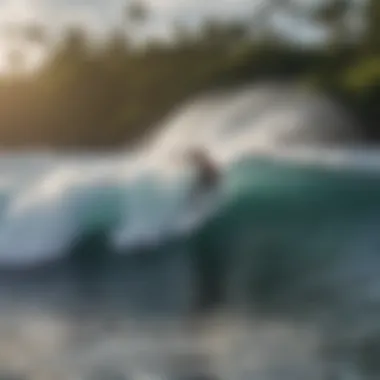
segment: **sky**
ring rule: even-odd
[[[21,26],[33,22],[37,22],[58,33],[61,27],[68,24],[78,24],[86,26],[93,34],[102,33],[118,25],[123,21],[128,0],[0,0],[0,65],[0,69],[6,67],[6,57],[10,49],[14,49],[20,42],[10,38],[1,31],[11,24]],[[259,8],[264,0],[145,0],[144,2],[152,13],[150,19],[142,31],[143,35],[153,36],[161,38],[169,38],[173,22],[180,22],[190,25],[196,25],[203,17],[235,18],[244,17]],[[312,29],[309,25],[295,24],[294,20],[278,17],[278,24],[287,34],[308,39],[317,39],[321,37],[320,32]],[[20,47],[28,51],[32,61],[38,61],[43,54],[40,46],[30,45]]]

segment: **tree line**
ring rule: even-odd
[[[24,73],[26,64],[23,52],[14,50],[8,56],[12,70],[0,78],[0,142],[3,147],[37,147],[107,149],[133,143],[150,131],[174,107],[188,98],[212,88],[265,79],[294,79],[311,88],[327,92],[346,105],[361,122],[363,130],[372,142],[380,139],[379,119],[380,67],[380,1],[370,0],[360,6],[356,0],[332,0],[312,6],[301,6],[290,0],[272,0],[244,20],[227,21],[207,20],[196,30],[187,29],[179,23],[175,26],[173,39],[169,42],[151,39],[137,46],[130,36],[134,29],[144,28],[150,17],[149,10],[140,2],[132,3],[127,8],[125,26],[118,26],[100,42],[93,39],[91,33],[80,27],[67,28],[60,42],[52,41],[48,32],[41,25],[31,25],[21,28],[8,28],[6,32],[28,42],[45,46],[49,53],[38,69],[32,73]],[[322,43],[316,44],[304,44],[285,38],[270,20],[277,12],[320,26],[326,32]]]

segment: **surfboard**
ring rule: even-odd
[[[217,209],[220,203],[221,195],[219,191],[212,191],[201,195],[197,198],[195,202],[192,202],[186,205],[184,210],[181,214],[179,218],[176,222],[174,226],[174,231],[178,233],[186,233],[190,232],[204,224],[208,220],[209,220]]]

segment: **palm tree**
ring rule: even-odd
[[[148,9],[145,3],[140,0],[134,0],[128,4],[126,8],[125,18],[128,23],[135,27],[137,27],[145,23],[149,15]]]
[[[44,26],[38,23],[31,23],[22,25],[11,23],[3,26],[2,30],[2,34],[7,38],[16,41],[24,43],[25,42],[41,45],[46,45],[49,40],[49,36],[47,31]]]
[[[332,48],[336,48],[338,45],[345,44],[350,34],[348,30],[347,20],[346,17],[350,8],[351,4],[351,0],[332,0],[323,4],[315,10],[313,19],[325,27],[329,32],[329,43]]]
[[[380,0],[368,0],[366,8],[366,23],[365,44],[367,45],[367,49],[372,53],[380,54]]]
[[[49,36],[47,31],[43,25],[36,23],[32,24],[30,24],[25,26],[23,29],[23,35],[28,42],[36,44],[43,46],[46,46],[49,42]]]

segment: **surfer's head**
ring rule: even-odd
[[[194,165],[198,166],[202,166],[207,165],[211,162],[210,158],[206,151],[201,148],[195,147],[197,148],[191,148],[188,152],[187,150],[186,157],[187,161]]]
[[[213,187],[217,184],[219,177],[219,170],[216,164],[215,164],[206,150],[199,148],[193,148],[187,152],[188,160],[197,173],[197,192]]]

